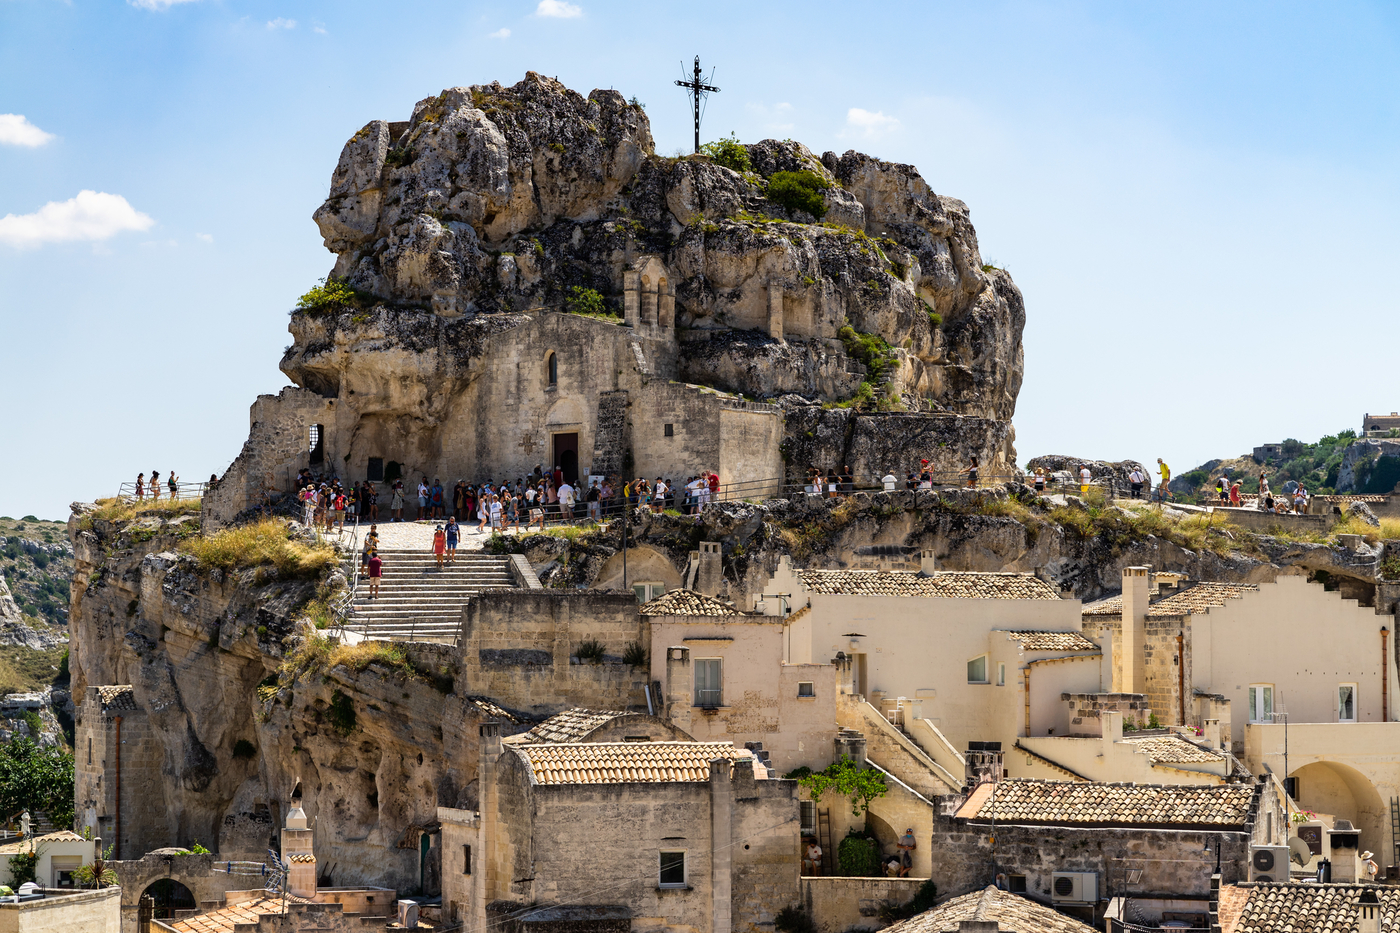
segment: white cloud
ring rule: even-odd
[[[134,209],[123,196],[84,190],[75,197],[63,202],[49,202],[34,213],[20,215],[10,214],[0,219],[0,242],[17,247],[30,247],[52,242],[79,241],[101,241],[123,231],[145,231],[155,224],[152,218]]]
[[[886,115],[879,111],[872,112],[859,108],[849,108],[847,116],[847,128],[852,134],[872,138],[899,127],[900,122],[897,118]]]
[[[489,34],[487,38],[502,39],[507,39],[511,34],[511,30],[508,28],[502,28]]]
[[[163,11],[176,4],[190,2],[196,2],[196,0],[128,0],[129,5],[139,8],[154,11]]]
[[[324,26],[320,25],[315,25],[317,26],[313,26],[313,31],[318,34],[324,35],[328,33]]]
[[[197,239],[207,243],[212,243],[214,239],[213,235],[205,233],[196,233],[195,235]]]
[[[576,18],[583,16],[583,11],[580,6],[561,0],[540,0],[535,14],[542,17],[557,18]]]
[[[267,30],[274,30],[283,29],[290,30],[295,28],[297,24],[297,20],[278,17],[266,23]]]
[[[41,146],[55,138],[53,134],[47,133],[28,121],[25,116],[17,114],[0,114],[0,144],[28,147],[32,148]]]

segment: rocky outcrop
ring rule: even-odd
[[[129,684],[163,751],[157,779],[139,789],[157,813],[168,814],[169,837],[147,840],[147,846],[206,844],[228,858],[263,858],[269,829],[267,809],[286,799],[299,778],[307,789],[308,813],[316,822],[316,853],[323,870],[337,885],[370,882],[412,890],[418,887],[417,831],[435,823],[436,806],[474,805],[475,752],[462,744],[476,734],[472,702],[453,693],[454,662],[427,646],[415,650],[411,663],[316,667],[288,674],[284,662],[307,636],[296,620],[320,581],[277,578],[271,567],[224,573],[203,573],[177,546],[193,517],[167,522],[153,517],[117,524],[99,521],[83,530],[81,504],[71,524],[77,558],[73,607],[72,690],[81,697],[90,685]]]
[[[1390,488],[1379,489],[1373,480],[1372,473],[1376,469],[1381,458],[1388,458],[1391,463],[1400,458],[1400,439],[1359,438],[1347,447],[1343,454],[1337,478],[1336,489],[1339,494],[1366,492],[1391,492]]]
[[[656,156],[645,112],[614,91],[595,90],[586,98],[547,77],[531,73],[511,88],[495,84],[451,89],[419,102],[406,123],[370,122],[347,142],[332,178],[330,196],[314,215],[328,248],[338,255],[332,274],[397,309],[415,305],[445,319],[562,306],[574,285],[595,288],[619,311],[625,270],[641,256],[657,255],[674,276],[677,326],[687,347],[685,379],[760,398],[792,393],[824,401],[849,397],[863,370],[833,338],[841,325],[885,338],[899,361],[889,392],[911,409],[952,412],[1009,421],[1021,383],[1024,305],[1008,274],[983,266],[966,204],[934,193],[914,168],[851,152],[818,157],[796,142],[767,140],[748,147],[755,172],[739,173],[699,157],[674,159]],[[765,179],[778,171],[810,170],[828,184],[823,224],[766,199]],[[768,330],[770,293],[780,289],[791,353],[770,353],[777,366],[752,366],[746,342],[732,339],[731,331]],[[331,348],[294,323],[295,342],[282,367],[299,385],[325,387],[332,363],[319,357]],[[368,335],[358,349],[401,356],[413,353],[413,341]],[[388,329],[432,330],[430,323],[406,316]]]
[[[1087,464],[1095,481],[1111,480],[1116,488],[1126,490],[1130,484],[1128,477],[1136,468],[1149,480],[1153,481],[1154,474],[1138,461],[1126,460],[1113,462],[1062,455],[1044,455],[1030,459],[1026,464],[1026,472],[1031,475],[1038,469],[1044,469],[1047,474],[1066,473],[1070,475],[1070,481],[1076,483],[1080,480],[1080,469]]]

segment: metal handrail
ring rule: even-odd
[[[337,628],[339,637],[343,640],[346,618],[353,610],[353,603],[356,596],[360,577],[361,562],[359,558],[357,542],[361,518],[357,513],[352,530],[348,559],[352,565],[350,583],[347,592],[330,607],[333,620],[338,620]]]
[[[162,482],[152,486],[148,483],[144,487],[142,496],[139,500],[136,494],[136,483],[133,481],[120,483],[117,498],[123,501],[132,502],[149,500],[153,502],[173,499],[177,501],[203,498],[209,484],[207,482],[191,483],[177,482],[175,494],[171,495],[168,485]]]

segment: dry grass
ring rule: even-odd
[[[366,641],[351,645],[337,643],[318,633],[312,633],[283,661],[282,670],[289,680],[306,674],[323,673],[339,666],[344,666],[358,674],[373,664],[379,664],[392,670],[409,680],[420,678],[421,674],[412,664],[403,648],[391,642],[377,641]]]
[[[1361,535],[1370,543],[1375,543],[1380,540],[1400,538],[1400,518],[1385,517],[1381,518],[1379,527],[1373,526],[1354,516],[1341,518],[1331,529],[1331,534],[1356,534]]]
[[[115,498],[96,499],[96,508],[84,515],[79,524],[83,530],[91,530],[95,521],[123,522],[146,516],[155,516],[167,519],[201,512],[202,499],[185,499],[171,500],[167,498],[155,501],[147,500],[136,502]]]
[[[182,546],[197,559],[202,570],[229,570],[272,565],[282,577],[316,578],[330,570],[337,560],[336,551],[328,544],[309,545],[292,539],[287,522],[274,519],[265,519],[251,524],[225,529],[214,534],[191,539]]]

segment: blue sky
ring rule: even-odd
[[[555,0],[487,3],[0,0],[0,119],[0,370],[9,399],[0,464],[0,514],[64,517],[69,502],[110,494],[139,471],[174,469],[188,480],[223,471],[245,439],[250,402],[286,384],[276,365],[287,342],[286,311],[333,264],[311,220],[345,139],[370,119],[407,119],[414,102],[450,86],[518,81],[528,69],[555,76],[580,92],[612,86],[645,102],[660,152],[689,148],[689,115],[683,92],[670,83],[697,52],[717,69],[703,136],[794,137],[819,152],[852,148],[916,165],[935,190],[968,202],[985,257],[1009,269],[1027,298],[1026,377],[1015,419],[1020,459],[1051,452],[1102,458],[1167,459],[1178,470],[1290,435],[1306,440],[1359,424],[1363,411],[1400,409],[1400,386],[1388,362],[1397,338],[1391,271],[1400,248],[1397,178],[1400,5],[1368,3],[1106,3],[642,4]]]

